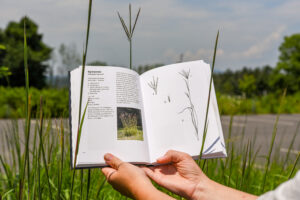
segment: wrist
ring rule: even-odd
[[[133,194],[134,199],[139,200],[151,200],[156,199],[165,200],[174,199],[172,198],[166,194],[158,190],[151,184],[151,186],[147,187],[142,188],[144,189],[137,189]]]
[[[189,199],[194,200],[210,199],[208,195],[206,194],[210,194],[214,189],[214,182],[208,178],[206,176],[205,179],[203,179],[196,184],[193,192]]]

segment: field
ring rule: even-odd
[[[7,120],[1,127],[1,145],[2,149],[1,158],[0,189],[0,193],[3,199],[19,199],[21,194],[23,198],[38,199],[70,199],[71,185],[73,172],[70,167],[69,158],[69,132],[66,120],[58,119],[54,120],[48,119],[32,119],[30,128],[29,151],[30,162],[25,163],[26,141],[26,136],[24,136],[25,120]],[[300,164],[296,164],[298,159],[293,149],[297,148],[296,143],[299,139],[299,122],[297,128],[291,132],[286,132],[273,140],[281,141],[283,136],[285,137],[285,146],[289,147],[286,152],[278,153],[283,144],[277,141],[277,146],[272,148],[272,154],[269,154],[269,145],[266,151],[261,149],[258,133],[266,131],[261,127],[254,131],[251,124],[247,123],[238,128],[234,128],[239,121],[244,120],[244,118],[233,116],[234,117],[227,116],[225,122],[227,126],[223,127],[226,134],[226,138],[228,157],[224,159],[213,159],[198,163],[210,178],[228,186],[258,195],[269,190],[273,189],[281,183],[294,176],[295,172],[300,169]],[[108,184],[99,169],[87,169],[83,170],[76,170],[73,189],[73,199],[80,199],[84,198],[93,199],[125,199]],[[266,143],[272,145],[272,137],[268,137]],[[180,198],[158,187],[158,188],[179,199]],[[279,130],[282,131],[285,125],[282,121],[282,125]],[[23,173],[24,165],[29,166]],[[22,189],[20,192],[20,184],[22,184]],[[251,131],[246,131],[248,127]],[[273,126],[270,121],[270,126]],[[256,133],[249,133],[255,131]]]
[[[128,199],[114,190],[106,181],[104,176],[99,169],[88,169],[72,170],[70,164],[69,129],[63,118],[67,117],[67,99],[62,95],[58,95],[62,100],[47,98],[53,93],[35,94],[34,89],[29,89],[27,57],[27,50],[26,33],[24,29],[24,64],[26,85],[24,90],[19,88],[19,92],[12,94],[13,98],[4,101],[4,109],[1,103],[0,113],[5,117],[21,117],[25,120],[10,119],[0,130],[0,135],[2,152],[0,156],[0,199],[112,199]],[[285,91],[281,99],[273,96],[260,100],[267,106],[256,104],[254,100],[238,98],[234,99],[230,97],[219,98],[220,112],[230,114],[226,137],[227,158],[223,158],[197,161],[200,168],[212,179],[224,185],[257,195],[276,188],[279,184],[292,178],[300,168],[298,162],[300,155],[299,151],[295,153],[293,149],[298,138],[300,121],[295,131],[289,133],[290,138],[283,134],[289,141],[286,152],[283,157],[278,151],[282,147],[280,143],[275,146],[276,137],[280,120],[280,113],[291,107],[290,112],[299,112],[299,96],[291,97],[285,97]],[[278,114],[273,122],[271,134],[265,147],[267,151],[261,155],[256,133],[265,131],[254,128],[254,136],[246,135],[247,123],[242,126],[239,132],[233,133],[235,114],[256,112],[257,107],[267,112],[267,108]],[[131,137],[133,131],[131,129],[142,131],[139,124],[133,114],[129,118],[135,122],[121,122],[118,126],[120,133]],[[91,0],[89,6],[86,40],[83,56],[82,78],[83,77],[88,44],[91,10]],[[213,73],[218,38],[217,36],[215,47],[212,68]],[[80,90],[80,106],[84,104],[82,97],[83,79]],[[1,94],[6,93],[5,97],[10,96],[6,92],[14,89],[1,88]],[[181,198],[157,186],[161,190],[177,199]],[[132,35],[128,35],[130,46],[130,69],[131,67],[131,43]],[[84,123],[85,111],[79,124]],[[77,147],[80,140],[80,125],[79,130]],[[62,94],[68,94],[63,89]],[[53,120],[52,116],[59,117]]]

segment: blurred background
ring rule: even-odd
[[[282,110],[286,113],[295,113],[300,112],[300,29],[299,13],[300,2],[296,0],[252,1],[239,1],[235,0],[225,1],[168,0],[162,1],[155,0],[149,1],[137,0],[132,2],[133,19],[141,6],[141,13],[133,36],[133,67],[140,73],[156,67],[177,62],[188,61],[202,59],[211,64],[214,43],[217,31],[221,30],[214,78],[221,114],[258,113],[277,113],[280,96],[287,87],[287,98],[289,102]],[[87,11],[87,2],[80,0],[25,0],[0,0],[0,118],[20,117],[22,112],[22,99],[17,97],[23,90],[18,87],[24,87],[23,40],[23,24],[24,16],[29,17],[26,24],[29,48],[29,73],[33,104],[38,102],[40,92],[48,99],[53,118],[67,112],[68,104],[68,91],[63,89],[68,87],[68,71],[78,67],[81,63],[85,35]],[[128,42],[117,15],[118,10],[128,24],[128,7],[129,1],[112,0],[110,1],[93,1],[93,7],[90,40],[87,58],[87,64],[94,65],[129,66],[129,49]]]

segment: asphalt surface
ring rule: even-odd
[[[225,139],[230,143],[228,144],[234,143],[237,150],[245,148],[249,140],[254,146],[254,150],[260,148],[259,155],[262,156],[267,155],[270,145],[276,117],[276,115],[249,115],[247,116],[234,116],[233,119],[231,129],[231,136],[229,140],[228,139],[229,133],[230,116],[222,116],[221,119]],[[297,126],[300,121],[300,114],[281,114],[277,126],[277,133],[273,153],[276,153],[281,156],[285,156],[288,150]],[[2,119],[0,122],[0,153],[2,157],[6,157],[11,150],[6,142],[6,133],[11,133],[12,124],[12,120]],[[300,129],[299,127],[291,152],[291,158],[295,157],[300,150]],[[22,130],[24,130],[24,120],[18,120],[19,131],[20,138],[24,141]],[[53,118],[51,127],[54,131],[61,122]],[[68,133],[68,120],[64,118],[63,122],[65,130]],[[36,121],[33,119],[31,129],[33,133]]]

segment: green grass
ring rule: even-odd
[[[18,94],[18,98],[23,99],[23,104],[20,104],[20,116],[26,119],[21,125],[18,120],[10,120],[0,132],[1,148],[4,153],[0,155],[0,199],[96,199],[127,199],[114,190],[105,180],[104,175],[97,169],[72,170],[70,166],[70,145],[69,141],[70,131],[61,119],[52,119],[53,115],[64,117],[65,110],[54,114],[48,102],[46,97],[41,97],[34,103],[33,89],[29,89],[27,57],[26,33],[24,30],[24,66],[26,82],[26,87]],[[285,158],[280,157],[279,153],[272,153],[276,136],[279,113],[274,124],[274,129],[270,143],[270,149],[267,155],[258,158],[260,147],[256,143],[256,136],[244,142],[245,134],[245,127],[241,130],[242,139],[235,139],[232,135],[232,126],[234,115],[244,109],[239,102],[233,109],[229,105],[241,100],[231,99],[228,105],[218,101],[223,107],[219,110],[230,109],[231,118],[228,137],[226,141],[228,152],[228,158],[213,159],[199,162],[204,172],[212,179],[222,184],[257,195],[273,189],[283,182],[294,176],[295,172],[300,169],[298,162],[300,155],[292,156],[291,151],[297,138],[297,131],[291,136],[289,150]],[[90,1],[89,8],[86,44],[83,56],[83,66],[84,66],[87,53],[88,40],[91,12],[91,0]],[[270,98],[277,107],[281,107],[284,113],[286,104],[281,103],[275,98]],[[79,113],[79,139],[85,111],[83,117]],[[157,186],[157,188],[177,199],[181,198]],[[244,112],[249,113],[249,100],[245,99],[247,110]],[[128,135],[132,135],[132,130],[123,132]],[[88,104],[84,102],[79,104],[85,105],[85,110]],[[67,107],[63,102],[55,102]],[[286,96],[286,102],[291,103]],[[81,74],[84,75],[84,67]],[[280,145],[275,148],[280,148]]]
[[[34,140],[34,135],[30,137],[28,149],[30,159],[29,162],[30,167],[28,175],[26,169],[24,179],[22,179],[22,191],[23,199],[29,197],[39,199],[51,199],[50,193],[53,199],[70,199],[70,186],[72,178],[72,171],[70,167],[69,133],[68,129],[61,120],[56,120],[51,123],[50,118],[37,118],[37,123],[31,122],[31,128],[36,135],[41,134],[41,139]],[[251,140],[246,140],[242,143],[241,139],[227,139],[228,158],[207,160],[205,165],[204,172],[212,179],[225,185],[258,195],[262,193],[262,188],[264,187],[264,192],[273,189],[281,183],[294,176],[295,172],[300,169],[299,162],[295,164],[297,158],[294,154],[290,154],[287,161],[285,156],[281,157],[277,154],[266,155],[266,158],[258,157],[258,153],[260,147],[256,145],[255,136]],[[23,158],[25,154],[24,147],[24,138],[18,137],[17,130],[21,130],[25,127],[19,125],[16,121],[12,120],[7,124],[5,129],[0,131],[2,144],[5,150],[9,149],[8,154],[1,155],[0,190],[1,195],[11,199],[18,199],[20,192],[20,161],[22,167],[24,163]],[[76,170],[76,175],[74,179],[73,199],[77,199],[86,198],[87,194],[89,199],[125,199],[108,184],[103,180],[105,180],[99,169],[93,169],[89,170]],[[267,163],[269,157],[268,171],[264,186],[263,183],[266,173],[264,167]],[[292,142],[300,138],[294,137],[294,132],[288,139]],[[29,176],[30,184],[28,184],[28,178]],[[244,138],[248,138],[247,134]],[[293,145],[289,148],[293,149]],[[240,135],[242,131],[241,132],[236,134]]]
[[[133,127],[129,127],[131,128],[123,128],[118,130],[118,140],[139,140],[143,141],[143,131],[138,129],[139,128]]]

